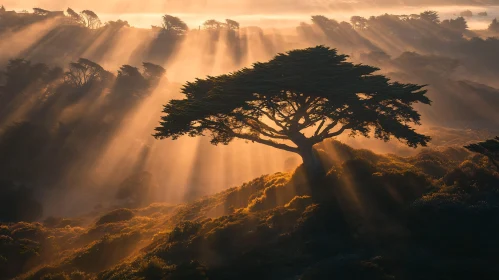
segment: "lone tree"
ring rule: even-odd
[[[81,12],[81,18],[84,25],[88,28],[92,29],[96,29],[100,28],[102,24],[99,18],[96,13],[90,10],[85,10]]]
[[[420,124],[420,116],[411,105],[415,103],[431,104],[422,85],[395,83],[381,75],[372,75],[379,69],[371,66],[355,64],[345,61],[348,56],[338,54],[336,50],[321,45],[313,48],[294,50],[284,54],[280,54],[268,62],[254,64],[252,68],[245,68],[234,73],[188,82],[182,89],[185,99],[170,101],[164,108],[164,115],[154,136],[160,139],[169,138],[176,139],[183,135],[194,136],[210,135],[212,144],[227,144],[236,138],[247,140],[298,154],[302,157],[304,165],[309,174],[317,175],[323,172],[321,163],[314,150],[313,146],[327,139],[349,131],[351,136],[359,134],[368,137],[372,131],[374,137],[387,141],[392,137],[399,139],[412,147],[425,146],[431,138],[417,133],[409,124]]]
[[[79,14],[72,9],[70,8],[68,8],[66,12],[67,15],[73,23],[77,24],[81,24],[84,25],[85,23],[85,19]]]
[[[497,19],[498,18],[495,18],[488,27],[488,30],[492,32],[499,33],[499,23]]]
[[[103,67],[98,64],[94,62],[84,58],[80,58],[77,62],[70,63],[68,71],[64,73],[64,82],[69,85],[76,88],[83,88],[88,87],[97,82],[102,82],[109,81],[113,76],[110,72],[106,71]]]
[[[50,13],[50,11],[40,8],[33,8],[34,13],[35,15],[46,16]]]
[[[419,15],[421,20],[423,20],[434,24],[438,24],[440,23],[440,19],[437,11],[426,11],[424,12],[423,12]]]
[[[472,152],[479,153],[489,158],[490,161],[497,169],[499,172],[499,137],[495,137],[494,139],[490,139],[485,141],[465,146],[465,148]]]
[[[226,19],[226,25],[229,30],[237,30],[241,27],[240,26],[239,22],[235,21],[236,20]]]
[[[186,34],[188,30],[188,27],[186,23],[179,18],[174,16],[168,15],[164,15],[163,18],[162,27],[165,32],[173,35],[180,36]]]
[[[350,21],[354,29],[361,30],[363,30],[367,28],[367,25],[368,21],[366,18],[359,16],[352,16]]]
[[[212,19],[211,19],[209,20],[208,20],[203,23],[203,27],[204,29],[213,30],[218,30],[223,27],[224,24],[216,20]]]

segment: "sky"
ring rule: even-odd
[[[136,161],[147,151],[147,167],[158,179],[162,187],[175,189],[171,197],[182,197],[182,192],[193,186],[206,188],[210,193],[242,183],[262,174],[282,171],[285,162],[290,158],[290,154],[264,146],[237,141],[228,146],[213,147],[206,139],[185,137],[176,141],[156,141],[150,135],[159,118],[163,103],[179,92],[175,89],[166,95],[160,90],[155,91],[150,99],[143,103],[113,138],[112,142],[98,162],[92,162],[92,180],[103,182],[116,175],[117,168]],[[301,22],[310,22],[310,16],[320,14],[340,21],[347,20],[354,15],[369,16],[387,13],[394,14],[411,14],[429,10],[437,10],[443,19],[457,16],[461,12],[470,8],[474,13],[488,11],[488,17],[468,19],[470,28],[485,28],[495,16],[499,17],[499,6],[468,6],[445,5],[442,1],[432,5],[407,6],[401,5],[387,5],[389,1],[401,1],[395,0],[354,2],[321,0],[145,0],[138,1],[120,0],[0,0],[8,10],[30,10],[37,7],[55,11],[66,10],[69,6],[78,12],[87,9],[95,11],[103,22],[120,19],[129,21],[132,26],[148,28],[152,25],[160,25],[162,15],[169,14],[181,17],[191,28],[195,28],[207,19],[223,20],[229,18],[236,20],[244,27],[251,26],[282,28],[295,28]],[[227,46],[224,40],[220,40],[215,47],[216,53],[208,55],[200,50],[211,39],[193,32],[182,44],[166,66],[168,80],[180,83],[210,74],[217,75],[237,69],[233,59],[227,55]],[[106,53],[106,59],[98,62],[110,71],[130,61],[135,52],[150,43],[151,38],[143,35],[143,30],[130,29],[113,37],[112,47]],[[2,55],[10,57],[24,49],[29,49],[31,43],[40,41],[56,23],[49,21],[21,31],[22,34],[10,40],[0,40],[0,48],[4,46]],[[255,61],[264,61],[269,59],[266,45],[259,34],[248,33],[248,51],[242,63],[246,66]],[[89,57],[98,52],[106,37],[106,33],[102,33],[99,38],[85,48],[79,55],[83,57]],[[295,47],[293,40],[280,45],[282,37],[268,36],[279,50]],[[84,208],[74,200],[65,199],[68,208]],[[68,120],[78,108],[69,108],[65,113]],[[82,197],[81,189],[75,188],[75,197]],[[60,211],[62,206],[58,205],[47,213]],[[271,29],[268,34],[281,35],[280,30],[273,33]],[[58,192],[53,201],[61,201]],[[80,202],[87,205],[87,200],[83,197]]]
[[[54,10],[61,10],[71,7],[76,10],[81,9],[90,9],[105,13],[162,13],[166,12],[185,13],[220,13],[231,12],[235,14],[260,13],[299,13],[323,11],[329,12],[336,10],[356,10],[370,8],[391,7],[411,5],[423,6],[456,5],[463,5],[484,4],[499,5],[499,0],[274,0],[270,1],[266,0],[139,0],[108,0],[104,1],[100,0],[3,0],[2,3],[8,8],[14,9],[39,7]]]
[[[242,26],[254,26],[279,28],[294,27],[301,22],[309,21],[311,15],[321,14],[340,21],[347,20],[353,15],[371,16],[385,13],[400,14],[418,13],[429,9],[439,11],[443,19],[456,17],[461,11],[469,9],[475,12],[488,11],[489,16],[485,18],[473,18],[468,20],[471,29],[485,29],[492,19],[499,16],[499,0],[404,0],[274,0],[270,1],[266,0],[143,0],[139,1],[125,0],[85,0],[3,0],[2,2],[8,10],[29,10],[38,7],[50,10],[65,10],[69,7],[77,11],[89,9],[97,13],[104,22],[119,19],[126,20],[132,25],[136,27],[148,28],[152,25],[159,25],[163,14],[170,14],[180,17],[192,28],[196,28],[208,19],[222,20],[229,18],[239,21]],[[497,4],[495,7],[487,7],[483,5],[470,5],[477,3]],[[463,5],[447,5],[447,3],[458,4]]]

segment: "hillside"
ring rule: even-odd
[[[1,269],[4,280],[16,276],[20,279],[471,279],[492,279],[499,271],[492,263],[497,258],[499,223],[496,217],[499,213],[499,174],[485,158],[454,147],[437,150],[424,150],[414,157],[376,154],[368,150],[354,149],[335,141],[327,141],[322,148],[321,157],[330,170],[325,180],[315,183],[313,199],[309,185],[305,181],[300,168],[291,173],[280,173],[263,176],[241,186],[182,205],[153,204],[140,209],[101,209],[80,218],[48,218],[42,223],[14,223],[2,225],[0,241]]]
[[[0,4],[0,279],[82,280],[127,279],[249,279],[268,280],[365,279],[430,280],[498,279],[499,223],[499,80],[499,7],[490,0],[441,1],[438,7],[431,1],[393,1],[243,1],[168,1],[168,14],[163,14],[165,1],[142,1],[127,6],[124,0],[99,3],[97,10],[95,1],[43,1],[43,6],[19,9],[17,1]],[[230,14],[214,14],[207,8],[197,15],[190,12],[205,6],[215,9],[217,3]],[[177,14],[174,5],[187,12]]]

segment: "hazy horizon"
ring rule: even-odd
[[[294,28],[301,22],[308,22],[311,15],[319,14],[340,21],[349,21],[350,17],[356,15],[368,17],[387,13],[392,14],[415,14],[428,10],[438,11],[442,19],[456,18],[462,11],[469,10],[475,13],[487,11],[488,16],[484,17],[475,16],[467,19],[470,29],[485,29],[493,18],[499,17],[499,3],[490,2],[496,6],[486,5],[447,5],[443,4],[421,5],[410,5],[398,4],[387,6],[388,1],[365,1],[361,9],[357,7],[355,1],[311,1],[305,5],[285,4],[292,1],[283,0],[269,4],[257,5],[256,2],[240,1],[241,3],[227,3],[223,0],[215,1],[190,1],[186,4],[182,1],[166,1],[163,5],[157,1],[147,1],[139,6],[135,3],[130,1],[123,1],[119,4],[115,1],[111,1],[104,4],[92,1],[82,4],[72,0],[61,1],[56,4],[51,1],[37,0],[20,4],[16,1],[9,0],[3,3],[7,10],[21,11],[25,10],[30,11],[36,7],[51,10],[65,10],[69,7],[77,11],[89,9],[97,13],[103,22],[111,21],[120,19],[128,21],[130,25],[140,28],[148,28],[152,25],[161,25],[161,15],[168,14],[182,18],[191,29],[196,29],[205,21],[209,19],[223,20],[229,18],[236,20],[243,26],[257,26],[265,28]]]
[[[68,7],[75,9],[90,9],[104,13],[161,13],[165,12],[174,13],[222,13],[229,12],[233,14],[247,14],[270,13],[274,14],[296,12],[331,12],[337,10],[348,10],[352,11],[359,10],[359,5],[362,5],[362,9],[368,8],[371,9],[382,8],[386,11],[387,8],[412,6],[423,8],[433,6],[469,6],[482,7],[488,5],[499,5],[499,0],[482,0],[478,1],[474,0],[442,0],[438,1],[422,0],[329,0],[311,0],[307,1],[289,0],[266,1],[262,0],[240,0],[236,1],[222,0],[168,0],[164,1],[156,0],[137,1],[123,0],[98,1],[92,0],[83,2],[76,0],[64,0],[55,2],[47,0],[29,0],[20,2],[15,0],[5,0],[1,3],[10,9],[24,9],[36,7],[55,10],[64,10]]]
[[[5,4],[5,10],[41,8],[49,10],[66,10],[69,6],[77,12],[87,9],[94,11],[102,23],[119,19],[128,21],[130,25],[146,29],[105,26],[98,28],[71,25],[49,18],[25,25],[22,14],[17,22],[14,16],[10,23],[21,26],[5,30],[0,45],[0,64],[7,64],[10,59],[21,57],[36,63],[42,63],[67,69],[69,64],[83,58],[93,61],[115,75],[122,65],[140,66],[142,62],[151,62],[167,69],[165,83],[150,92],[148,97],[140,100],[129,110],[117,111],[128,115],[124,119],[109,120],[116,131],[105,136],[105,144],[94,144],[102,150],[98,157],[88,159],[84,156],[70,160],[72,170],[63,176],[73,187],[62,192],[46,193],[46,213],[54,213],[63,209],[69,214],[85,209],[89,202],[109,189],[108,198],[123,178],[116,176],[116,170],[128,175],[137,162],[154,175],[164,193],[157,195],[166,201],[182,201],[184,197],[208,194],[239,185],[258,176],[297,166],[301,160],[296,155],[257,144],[247,144],[240,140],[226,147],[213,147],[206,138],[192,139],[186,137],[175,141],[155,141],[150,135],[160,119],[162,107],[169,99],[180,97],[180,85],[208,75],[220,75],[269,60],[277,53],[320,45],[331,46],[348,55],[353,62],[379,65],[384,73],[398,80],[434,85],[435,91],[454,96],[458,104],[477,104],[481,109],[473,113],[472,117],[460,119],[444,102],[445,98],[435,94],[435,106],[422,112],[424,129],[429,130],[434,126],[457,127],[488,127],[483,120],[497,115],[493,102],[467,97],[468,86],[487,97],[499,86],[499,82],[488,77],[494,72],[484,70],[495,62],[483,56],[495,42],[467,41],[470,36],[489,36],[487,32],[464,30],[455,34],[442,24],[436,24],[429,29],[418,21],[401,24],[380,19],[374,27],[361,30],[342,26],[337,31],[325,30],[310,17],[320,14],[336,21],[349,21],[353,15],[367,17],[389,14],[418,14],[426,10],[437,10],[441,20],[457,17],[462,11],[470,9],[476,16],[466,19],[469,29],[484,29],[499,13],[499,6],[403,6],[385,7],[370,5],[348,6],[318,10],[318,6],[332,1],[316,1],[301,5],[292,5],[293,1],[278,1],[269,6],[256,7],[254,3],[247,10],[233,5],[216,6],[225,1],[190,1],[200,7],[200,3],[211,8],[201,11],[187,5],[182,9],[173,5],[168,9],[157,1],[145,1],[141,8],[126,5],[128,1],[112,9],[114,1],[97,8],[96,1],[88,1],[85,6],[73,4],[77,1],[34,1],[20,3],[26,8],[16,8],[12,0]],[[76,102],[53,109],[55,117],[46,120],[50,127],[57,127],[58,123],[75,125],[103,109],[107,90],[94,103]],[[193,30],[181,36],[170,37],[152,30],[151,25],[160,26],[163,14],[177,16]],[[416,153],[397,144],[360,139],[354,140],[341,135],[340,140],[355,147],[367,147],[377,152]],[[43,101],[23,106],[10,106],[11,112],[0,124],[0,130],[16,121],[30,119],[32,107],[47,103]],[[222,29],[217,34],[197,27],[209,19],[223,20],[231,19],[240,23],[240,29],[235,32]],[[454,81],[434,80],[433,74],[418,68],[432,60],[437,61],[425,67],[442,72]],[[389,57],[387,61],[369,60],[381,50]],[[70,145],[87,150],[87,141]],[[454,58],[465,66],[453,68]],[[60,202],[60,195],[75,197]],[[482,84],[461,83],[460,78]],[[252,26],[261,27],[263,32],[255,32]],[[153,12],[145,12],[148,8],[157,5]],[[485,11],[488,16],[479,16],[475,14]],[[279,4],[283,9],[279,12],[274,11]],[[434,33],[448,34],[449,39]],[[96,137],[85,132],[86,137]],[[249,5],[249,0],[240,2]],[[36,15],[32,19],[44,18]],[[474,50],[483,46],[484,50]]]

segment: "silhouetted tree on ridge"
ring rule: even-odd
[[[208,20],[203,23],[203,27],[204,29],[213,30],[217,30],[223,27],[224,24],[223,23],[213,19],[209,19],[211,20]]]
[[[498,18],[495,18],[488,27],[488,30],[492,32],[499,33],[499,23],[497,19]]]
[[[87,10],[85,10],[81,12],[81,17],[83,24],[87,27],[91,29],[95,29],[99,28],[102,24],[98,16],[93,11]]]
[[[118,71],[115,88],[112,94],[118,94],[120,98],[127,97],[136,97],[140,98],[148,95],[153,88],[164,74],[166,70],[162,67],[151,63],[143,63],[143,70],[142,72],[136,67],[128,65],[123,65]]]
[[[473,17],[473,12],[469,10],[465,10],[467,11],[462,11],[460,14],[461,17]]]
[[[352,16],[351,19],[351,23],[354,29],[362,30],[367,28],[367,22],[368,22],[366,18],[359,16]]]
[[[103,67],[98,64],[94,62],[84,58],[80,58],[77,62],[72,62],[69,66],[69,70],[65,74],[65,82],[75,87],[82,87],[87,86],[97,81],[104,81],[109,79],[112,75],[110,72],[106,71]]]
[[[237,30],[241,27],[240,26],[239,22],[235,21],[236,20],[226,19],[226,24],[227,28],[229,28],[231,30]]]
[[[468,28],[467,22],[465,18],[463,17],[459,17],[455,19],[451,19],[442,21],[442,24],[443,26],[456,31],[463,32],[467,30]]]
[[[105,23],[105,26],[111,28],[115,29],[119,29],[125,27],[130,27],[130,23],[129,25],[128,21],[124,21],[119,19],[115,21],[109,21]]]
[[[184,135],[201,136],[209,131],[212,145],[227,144],[236,138],[247,140],[298,154],[302,157],[304,165],[310,175],[323,174],[322,165],[312,146],[350,130],[350,135],[362,135],[367,137],[374,130],[374,137],[387,141],[392,137],[399,139],[412,147],[425,146],[431,138],[418,133],[408,124],[420,124],[420,115],[411,107],[415,103],[431,104],[422,85],[394,83],[382,75],[372,75],[379,69],[365,65],[356,65],[345,61],[347,56],[338,54],[336,50],[321,46],[311,48],[291,51],[285,54],[280,54],[270,61],[263,63],[255,63],[252,68],[246,68],[230,74],[206,78],[187,83],[182,91],[186,98],[181,100],[172,100],[165,106],[161,124],[156,130],[155,137],[159,139],[170,138],[176,139]]]
[[[84,25],[84,21],[83,17],[72,9],[70,8],[68,8],[66,12],[68,16],[73,22],[73,23],[80,24]]]
[[[169,15],[164,15],[163,18],[162,27],[164,31],[173,35],[183,35],[188,31],[188,27],[187,24],[177,17]]]
[[[479,153],[487,157],[491,162],[497,169],[499,172],[499,137],[495,137],[494,139],[490,139],[485,141],[465,146],[465,148],[472,152]]]
[[[45,16],[49,14],[50,12],[50,11],[40,8],[33,8],[34,14],[39,15]]]
[[[160,79],[165,75],[166,71],[162,66],[158,65],[148,62],[144,62],[143,65],[143,76],[148,80],[151,82],[156,82]]]
[[[439,17],[438,12],[432,11],[425,11],[419,15],[420,19],[436,24],[440,23],[440,21]]]

